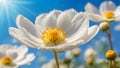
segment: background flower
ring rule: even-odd
[[[99,22],[103,22],[108,21],[106,22],[120,21],[120,11],[119,13],[120,9],[120,6],[116,7],[116,5],[111,1],[105,1],[103,2],[102,2],[99,8],[99,10],[93,5],[90,3],[88,3],[85,7],[86,12],[90,13],[89,14],[89,18],[94,21]]]
[[[16,68],[20,66],[27,65],[32,61],[33,61],[35,57],[34,54],[30,53],[31,54],[27,54],[28,50],[29,49],[25,46],[19,46],[21,47],[13,46],[8,44],[4,44],[0,46],[0,68]]]

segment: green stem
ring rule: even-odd
[[[56,50],[53,50],[56,63],[57,68],[61,68],[59,66],[59,63]]]
[[[109,64],[109,68],[113,68],[112,65],[112,61],[110,59]]]

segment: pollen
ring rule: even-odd
[[[107,11],[104,13],[104,17],[108,19],[112,18],[116,15],[112,12],[114,11]]]
[[[64,42],[64,41],[66,37],[66,33],[64,32],[65,31],[60,28],[53,28],[55,29],[50,28],[46,28],[43,32],[41,36],[41,38],[46,45],[49,46],[55,46],[63,42]]]
[[[6,56],[0,59],[0,64],[3,65],[8,65],[12,64],[12,59],[9,57]]]

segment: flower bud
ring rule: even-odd
[[[109,60],[115,60],[116,56],[116,55],[115,51],[111,50],[108,50],[106,54],[106,58]]]
[[[80,54],[81,50],[78,48],[76,48],[72,50],[73,56],[78,57]]]
[[[86,61],[87,64],[89,65],[93,65],[94,63],[94,59],[90,58],[89,57]]]
[[[109,28],[110,30],[110,25],[108,24],[110,23],[104,22],[100,24],[100,29],[104,32],[108,30]]]

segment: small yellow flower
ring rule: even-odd
[[[108,50],[106,54],[106,58],[109,60],[114,60],[116,57],[116,53],[112,50]]]
[[[4,58],[3,56],[0,60],[0,64],[3,65],[11,65],[12,63],[12,59],[10,57],[6,56]]]

